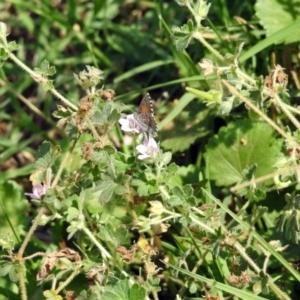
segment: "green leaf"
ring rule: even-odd
[[[146,291],[140,284],[136,283],[134,283],[131,287],[128,279],[117,282],[113,287],[111,286],[107,286],[101,298],[101,300],[144,300],[146,297]]]
[[[80,214],[79,210],[78,209],[74,207],[70,207],[69,209],[68,207],[67,214],[67,221],[69,222],[73,220],[73,219],[77,219]]]
[[[69,135],[69,140],[70,138],[70,131],[75,132],[75,136],[74,139],[76,138],[78,130],[74,123],[74,118],[76,115],[76,113],[72,111],[68,108],[66,108],[60,105],[57,105],[57,110],[53,112],[52,116],[53,115],[56,118],[60,120],[57,122],[57,126],[60,127],[66,126],[67,124],[66,131]]]
[[[18,274],[20,273],[24,273],[25,270],[23,266],[10,262],[2,261],[0,267],[1,265],[0,272],[0,276],[4,276],[8,275],[10,280],[13,282],[17,282],[18,280]]]
[[[53,81],[51,80],[46,80],[48,81],[44,84],[42,86],[45,92],[46,91],[53,90],[54,88]]]
[[[169,205],[174,207],[177,206],[182,205],[183,203],[182,199],[178,197],[173,195],[174,196],[172,196],[168,199],[168,203]]]
[[[3,48],[0,48],[0,66],[2,66],[4,62],[8,59],[9,56],[7,51]]]
[[[121,117],[121,114],[119,113],[117,109],[113,109],[110,114],[108,120],[110,121],[108,122],[114,123],[118,122]]]
[[[81,291],[80,293],[76,298],[76,300],[87,300],[91,299],[90,296],[86,290]]]
[[[128,280],[123,280],[118,282],[112,287],[108,286],[105,290],[103,296],[102,294],[101,300],[130,300],[129,297],[129,289],[130,289]]]
[[[256,14],[260,21],[260,23],[265,29],[268,37],[286,27],[292,23],[296,22],[300,17],[300,0],[294,0],[288,4],[291,5],[290,10],[286,3],[276,0],[257,0],[255,6]],[[294,43],[300,41],[299,27],[294,30],[295,31],[289,33],[281,40],[277,40],[277,43]],[[273,13],[267,13],[270,12],[270,7]]]
[[[268,124],[261,122],[253,122],[248,120],[231,123],[226,127],[221,128],[218,135],[210,139],[207,146],[205,155],[206,159],[209,164],[210,179],[215,180],[218,186],[229,186],[245,180],[244,170],[257,163],[257,170],[255,174],[256,178],[267,174],[273,172],[273,166],[276,162],[276,158],[280,153],[280,141],[275,139],[273,130]]]
[[[10,42],[9,42],[8,46],[8,50],[11,52],[15,51],[19,49],[19,45],[14,41]]]
[[[116,122],[120,119],[121,115],[115,107],[116,106],[112,103],[105,103],[102,110],[98,109],[98,108],[94,110],[94,112],[91,118],[92,122],[94,123],[96,127],[105,127],[103,126],[115,128],[114,127]]]
[[[146,179],[145,173],[139,174],[141,173],[135,175],[137,176],[140,174],[139,178],[136,178],[132,179],[132,185],[137,187],[137,191],[139,196],[146,196],[150,194],[157,193],[158,191],[157,183],[156,180],[152,179]]]
[[[60,210],[62,206],[62,204],[56,196],[57,195],[53,194],[51,195],[47,195],[43,198],[43,202],[47,204],[49,209],[53,212],[52,213],[56,212],[56,210]],[[48,192],[51,193],[51,192],[52,191]]]
[[[46,155],[50,153],[51,147],[51,143],[46,141],[44,141],[39,147],[37,152],[36,159],[38,159],[45,156]]]
[[[18,280],[18,272],[22,270],[19,268],[17,267],[19,266],[13,265],[12,266],[9,271],[9,274],[8,274],[11,281],[13,282],[17,282]]]
[[[15,246],[15,241],[13,240],[11,232],[6,232],[1,231],[0,234],[0,247],[6,251],[8,252],[12,252]]]
[[[190,43],[192,39],[192,33],[194,29],[194,25],[192,20],[188,20],[187,24],[186,24],[181,27],[175,27],[175,26],[171,29],[173,33],[172,37],[174,41],[176,47],[178,51],[182,51],[187,48]]]
[[[183,186],[183,190],[186,196],[191,197],[193,194],[193,189],[191,185],[190,184],[186,184],[188,185]]]
[[[209,132],[209,128],[210,124],[208,124],[210,117],[211,111],[207,107],[201,106],[194,104],[188,106],[189,111],[184,111],[177,117],[175,121],[176,127],[171,132],[165,131],[162,133],[163,137],[163,141],[161,144],[164,149],[171,150],[172,153],[177,152],[181,152],[187,149],[194,143],[196,139],[206,136]]]
[[[160,279],[158,278],[148,278],[146,282],[147,291],[150,293],[152,292],[156,292],[156,293],[160,291],[161,291],[160,283]]]
[[[54,66],[50,66],[49,62],[46,60],[42,62],[41,67],[42,68],[35,68],[34,70],[38,73],[46,77],[54,75],[56,72],[56,70]],[[52,84],[52,81],[51,82]]]
[[[35,167],[38,169],[39,168],[45,169],[51,166],[58,157],[60,155],[60,151],[61,151],[59,146],[51,147],[51,144],[48,142],[44,142],[38,147],[37,159],[35,163]]]
[[[140,284],[136,283],[134,283],[129,292],[129,299],[132,300],[137,300],[146,299],[146,292],[145,288],[143,288]]]
[[[111,163],[111,161],[110,156],[108,152],[111,152],[111,148],[107,150],[110,150],[108,151],[104,150],[106,149],[100,149],[96,148],[93,153],[93,154],[90,159],[92,161],[100,168],[101,166],[101,168],[109,166]]]
[[[6,276],[10,271],[12,267],[13,267],[11,262],[6,262],[2,261],[0,267],[1,265],[0,272],[0,276]]]
[[[68,140],[73,141],[71,140],[76,140],[78,136],[78,129],[76,125],[75,125],[73,120],[69,123],[68,123],[65,129],[65,130],[68,135]]]
[[[105,181],[104,181],[97,185],[96,190],[100,190],[102,191],[99,197],[99,202],[103,204],[109,202],[113,196],[116,185],[113,181],[107,181],[109,180]]]
[[[100,126],[98,127],[104,126],[107,122],[108,124],[108,116],[106,115],[107,111],[102,111],[102,112],[98,110],[97,109],[91,119],[91,120],[95,126]]]
[[[72,112],[73,114],[75,113],[71,111],[71,110],[60,105],[57,105],[57,110],[52,113],[53,116],[59,119],[64,118],[68,118],[66,117],[71,118],[72,116]]]
[[[129,233],[127,228],[125,226],[121,225],[115,230],[115,240],[118,246],[119,245],[124,244],[124,243],[127,238]]]
[[[121,173],[127,171],[125,170],[129,170],[134,165],[135,161],[133,157],[131,156],[125,155],[124,153],[120,152],[116,152],[116,154],[114,158],[114,164],[117,172]]]
[[[174,196],[178,197],[179,199],[183,200],[185,197],[183,190],[178,186],[175,186],[172,191]]]
[[[47,290],[43,292],[43,294],[46,298],[48,300],[63,300],[63,298],[54,291],[56,290]]]
[[[161,158],[161,162],[165,163],[164,164],[164,165],[168,165],[170,162],[172,158],[172,153],[170,152],[166,152],[162,154]]]
[[[116,247],[120,245],[124,244],[124,242],[127,238],[128,234],[128,230],[124,227],[126,226],[121,225],[117,227],[113,227],[113,225],[108,223],[104,226],[101,227],[101,230],[100,235],[102,239],[107,241],[111,241],[114,245]]]
[[[127,175],[120,174],[114,179],[110,176],[106,174],[101,174],[102,181],[98,182],[95,188],[94,187],[94,191],[101,191],[99,198],[100,203],[104,204],[112,200],[113,197],[116,193],[116,195],[120,195],[124,194],[127,190],[127,182],[131,178]]]
[[[196,200],[194,196],[193,195],[193,189],[191,185],[186,185],[183,187],[175,186],[172,190],[173,195],[168,199],[168,201],[169,205],[173,206],[182,205],[186,208],[190,207],[192,205],[193,207],[196,203]]]
[[[167,172],[171,175],[175,175],[177,172],[179,168],[180,167],[175,164],[175,163],[171,163],[166,169],[166,173]]]

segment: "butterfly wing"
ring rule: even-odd
[[[143,98],[138,109],[138,112],[134,114],[137,124],[141,130],[141,132],[146,133],[154,137],[157,135],[157,125],[154,116],[153,111],[153,107],[151,99],[149,94],[147,93]]]

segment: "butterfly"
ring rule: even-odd
[[[153,107],[150,95],[147,93],[142,99],[137,112],[133,114],[135,115],[134,116],[136,123],[140,130],[140,132],[144,133],[149,136],[155,137],[157,134],[157,126],[156,121],[154,117],[153,111]]]

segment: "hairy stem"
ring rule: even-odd
[[[30,240],[32,236],[39,224],[41,218],[44,214],[45,210],[43,207],[41,207],[38,213],[38,214],[34,220],[31,227],[26,236],[18,252],[17,257],[20,261],[23,261],[23,255],[26,247]]]
[[[60,291],[64,289],[64,288],[68,286],[68,285],[75,277],[80,271],[81,266],[77,266],[75,269],[63,283],[59,285],[60,286],[56,289],[56,293],[59,294]]]
[[[24,272],[20,271],[18,274],[19,283],[21,298],[22,300],[26,300],[28,299],[27,294],[26,285],[25,283]],[[22,262],[22,266],[24,266],[23,264]]]
[[[87,235],[93,243],[97,246],[101,253],[104,259],[111,258],[111,256],[108,252],[98,241],[93,235],[89,229],[84,226],[82,229]]]
[[[70,155],[73,151],[75,147],[78,140],[78,137],[77,139],[73,141],[73,144],[65,155],[62,162],[61,163],[59,169],[56,174],[55,178],[52,183],[51,186],[51,187],[55,187],[57,185],[58,181],[60,178],[65,166],[68,159]]]

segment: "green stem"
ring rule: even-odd
[[[240,243],[235,240],[235,241],[231,242],[233,243],[227,241],[228,244],[233,246],[239,253],[244,259],[244,260],[248,262],[248,263],[255,271],[258,275],[261,270],[254,262],[246,253],[244,248]]]
[[[215,230],[208,226],[204,223],[198,220],[192,216],[191,215],[189,216],[193,222],[200,226],[200,228],[205,230],[211,233],[215,233]]]
[[[28,299],[27,294],[26,286],[25,282],[24,273],[25,272],[21,271],[18,274],[19,283],[21,298],[22,300],[26,300]],[[23,263],[22,264],[24,267]]]
[[[165,188],[165,186],[160,185],[159,188],[160,192],[161,192],[164,199],[166,200],[170,199],[170,195],[168,193]]]
[[[57,279],[55,276],[53,279],[51,288],[54,290],[56,289]]]
[[[43,252],[37,252],[29,256],[23,258],[24,261],[27,260],[31,259],[35,257],[42,256],[43,257],[47,255]]]
[[[23,255],[26,247],[30,240],[32,236],[39,224],[41,218],[44,214],[45,210],[43,207],[41,207],[38,214],[34,220],[31,227],[24,240],[18,252],[17,257],[20,261],[23,261]]]
[[[277,299],[286,300],[291,300],[291,298],[279,288],[275,285],[271,279],[270,277],[268,283],[268,284],[271,289],[277,297]]]
[[[289,110],[295,113],[296,114],[300,115],[300,110],[289,105],[283,102],[282,101],[282,105],[283,105]]]
[[[175,219],[176,217],[179,218],[183,216],[181,214],[171,213],[173,214],[169,216],[158,220],[156,220],[153,222],[150,221],[150,225],[160,224],[170,219]]]
[[[66,104],[66,105],[70,107],[75,111],[79,110],[78,109],[78,107],[72,103],[58,92],[55,88],[51,89],[50,88],[50,92],[60,100]]]
[[[248,201],[247,201],[239,211],[237,214],[238,218],[242,213],[244,213],[250,204],[252,202]],[[226,226],[227,230],[228,229],[236,222],[233,218],[232,220],[230,220]]]
[[[294,139],[281,129],[276,123],[263,113],[249,100],[244,96],[225,80],[222,80],[222,83],[227,87],[230,92],[238,97],[250,108],[256,113],[272,127],[282,136],[289,141],[297,145],[297,149],[300,149],[300,146],[298,146]]]
[[[201,255],[201,259],[199,259],[191,272],[195,274],[197,273],[195,272],[197,272],[199,268],[202,264],[206,256],[209,252],[209,250],[207,250]],[[187,290],[187,286],[190,286],[188,285],[183,285],[179,291],[178,294],[181,297],[183,297],[186,290]],[[194,281],[194,279],[190,278],[189,281],[190,282]]]
[[[255,263],[246,253],[244,247],[242,247],[242,245],[236,241],[234,241],[234,243],[232,245],[239,253],[248,263],[254,269],[257,274],[259,274],[261,270]],[[278,299],[289,300],[291,299],[283,292],[272,282],[272,278],[269,277],[269,279],[268,284],[272,291],[277,295]],[[264,269],[266,269],[266,265],[264,265]]]
[[[77,139],[73,141],[73,145],[71,147],[65,155],[64,159],[63,160],[60,165],[59,169],[56,174],[55,178],[52,183],[51,186],[51,187],[55,187],[57,185],[58,181],[59,180],[62,173],[66,164],[67,160],[74,149],[78,140],[78,137]]]
[[[85,117],[85,120],[89,126],[90,130],[91,130],[96,141],[99,141],[100,139],[100,137],[93,124],[89,118],[87,117]]]
[[[8,89],[11,93],[19,99],[32,111],[37,115],[44,119],[45,120],[51,125],[55,128],[56,124],[52,119],[47,117],[40,109],[33,104],[26,98],[12,87],[12,85],[7,82],[3,81],[5,80],[0,79],[0,84],[4,87]],[[59,128],[57,126],[56,130],[58,131],[61,136],[65,136],[65,132]]]
[[[153,291],[152,292],[152,293],[154,300],[159,300],[159,298],[157,292]]]
[[[90,239],[99,249],[104,259],[109,258],[111,258],[111,256],[107,251],[97,240],[93,235],[89,229],[84,226],[83,226],[82,230],[85,232]]]
[[[257,84],[256,83],[255,79],[253,79],[253,78],[249,76],[238,68],[236,68],[236,74],[240,77],[241,77],[252,84],[253,85]]]
[[[236,240],[231,239],[233,238],[228,238],[225,240],[226,244],[233,246],[243,258],[254,270],[258,275],[262,270],[256,264],[248,255],[245,250],[245,248]],[[190,216],[192,220],[193,221],[207,231],[211,233],[215,232],[213,231],[215,230],[210,227],[209,227],[196,219],[192,216]],[[274,293],[278,294],[278,289],[275,284],[271,284],[270,287]],[[229,232],[227,230],[223,225],[222,227],[222,233],[223,231],[226,236],[229,236]],[[290,298],[286,298],[285,294],[284,297],[278,299],[284,299],[288,300]],[[263,268],[266,268],[265,264]]]
[[[5,50],[6,50],[11,60],[12,60],[21,68],[31,75],[32,78],[37,82],[41,84],[44,84],[49,80],[45,78],[38,73],[33,71],[26,65],[21,61],[12,53],[6,48]],[[76,111],[78,110],[77,106],[76,106],[67,99],[60,94],[57,90],[53,88],[54,89],[50,89],[51,93],[54,95],[63,102],[74,110]]]
[[[263,268],[263,270],[266,274],[267,272],[267,268],[270,258],[270,257],[271,256],[267,255],[264,261]]]
[[[300,123],[298,121],[291,113],[284,104],[278,95],[275,95],[274,98],[275,103],[278,105],[285,114],[295,126],[299,131],[300,128]]]
[[[63,283],[59,284],[59,286],[56,290],[56,292],[58,295],[60,291],[64,289],[64,288],[68,286],[68,285],[75,277],[80,271],[81,265],[79,266],[78,264],[75,269],[70,275]]]
[[[44,213],[44,209],[45,208],[41,207],[39,212],[35,219],[20,248],[17,254],[17,258],[21,266],[25,268],[23,256],[25,249],[31,238],[36,229],[39,224],[40,220]],[[18,274],[19,280],[20,289],[21,297],[22,300],[27,300],[27,296],[25,280],[24,275],[23,269],[22,267]]]
[[[208,43],[206,41],[203,37],[201,33],[199,32],[195,32],[193,35],[194,38],[199,40],[208,50],[216,56],[219,60],[224,61],[225,59],[221,54]]]

